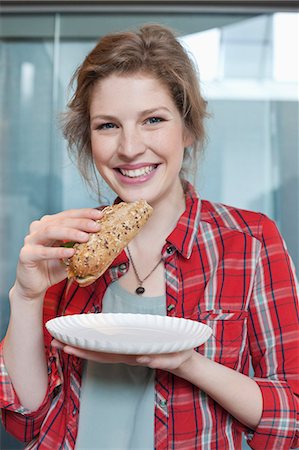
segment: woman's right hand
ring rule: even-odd
[[[34,221],[30,226],[29,232],[24,241],[24,245],[20,252],[17,270],[16,280],[13,289],[18,296],[26,300],[33,300],[42,298],[49,287],[63,280],[66,276],[66,266],[61,261],[74,255],[75,250],[71,248],[66,248],[61,246],[62,242],[70,241],[82,243],[88,241],[89,233],[99,232],[100,226],[96,221],[101,218],[102,212],[96,209],[90,208],[85,209],[68,210],[52,215],[47,215],[38,220]]]

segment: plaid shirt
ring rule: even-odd
[[[261,421],[255,430],[248,430],[203,392],[188,382],[165,371],[157,370],[155,384],[155,450],[241,449],[242,431],[247,434],[249,445],[254,449],[282,450],[298,447],[296,416],[299,410],[298,403],[298,307],[294,271],[283,241],[274,223],[262,214],[242,210],[198,199],[192,187],[188,185],[185,212],[168,238],[162,252],[165,267],[167,314],[203,322],[213,328],[213,336],[198,350],[208,358],[248,375],[252,363],[254,378],[261,390],[263,398],[263,409]],[[50,346],[51,338],[45,330],[45,342],[48,359],[49,387],[44,402],[37,411],[31,412],[22,407],[14,391],[0,353],[0,402],[3,423],[7,430],[27,444],[26,449],[74,449],[78,427],[82,360],[54,349]],[[66,281],[62,282],[49,289],[45,298],[44,321],[59,315],[92,312],[100,312],[104,294],[108,285],[127,272],[129,262],[124,251],[101,278],[89,287],[79,288],[75,283],[66,294]]]

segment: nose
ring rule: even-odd
[[[144,152],[146,147],[143,141],[141,132],[137,127],[133,126],[129,126],[127,127],[123,127],[121,131],[119,140],[118,151],[119,155],[127,159],[134,159],[138,155]]]

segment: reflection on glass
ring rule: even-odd
[[[221,70],[220,65],[221,61],[220,54],[220,46],[221,32],[219,28],[215,28],[213,29],[184,36],[180,40],[185,47],[192,55],[194,61],[198,68],[201,82],[215,80],[219,79]]]
[[[298,75],[299,67],[298,63],[299,45],[299,13],[276,13],[273,18],[273,76],[276,81],[298,83]],[[298,90],[297,92],[297,100],[298,98]]]
[[[204,159],[200,163],[196,183],[199,191],[203,197],[241,207],[265,212],[277,221],[298,269],[299,266],[299,184],[298,175],[299,163],[298,140],[298,14],[277,13],[273,15],[258,15],[247,20],[225,17],[227,25],[219,26],[209,17],[210,28],[180,37],[198,65],[203,91],[208,101],[212,117],[207,124],[209,139]],[[43,29],[38,28],[42,18],[31,16],[30,27],[48,35],[42,37],[36,32],[34,39],[2,39],[0,61],[5,70],[0,70],[0,120],[1,144],[0,163],[1,249],[0,272],[3,278],[0,284],[0,332],[2,336],[7,326],[8,310],[8,292],[14,278],[17,256],[29,223],[45,214],[67,208],[98,205],[98,199],[86,190],[76,170],[68,158],[58,125],[59,113],[64,110],[71,93],[67,88],[70,77],[80,61],[100,37],[81,29],[84,38],[67,39],[60,36],[59,18],[58,14],[52,27],[53,16],[46,27],[47,17],[42,17]],[[3,434],[0,448],[14,449],[18,446]],[[103,202],[112,202],[112,195],[106,187]],[[176,29],[181,30],[181,20],[178,15]],[[198,23],[203,23],[207,18],[198,17]],[[29,17],[22,20],[28,25]],[[66,23],[73,24],[73,17]],[[13,29],[8,33],[13,38]],[[154,17],[159,23],[159,16]]]
[[[298,175],[299,161],[297,123],[298,125],[298,67],[299,63],[298,38],[298,26],[299,14],[278,13],[273,15],[263,15],[219,28],[184,36],[180,39],[192,55],[198,67],[203,91],[209,102],[212,119],[208,122],[209,142],[205,157],[197,177],[197,187],[204,197],[245,208],[262,211],[277,221],[287,241],[288,246],[297,266],[299,265],[299,235],[298,226],[299,184]]]

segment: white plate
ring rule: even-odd
[[[191,320],[173,317],[143,314],[135,314],[107,313],[93,314],[89,313],[57,317],[47,322],[46,327],[53,337],[67,344],[86,349],[110,353],[133,354],[144,354],[169,353],[197,347],[204,343],[210,336],[212,332],[211,328],[201,323]]]

